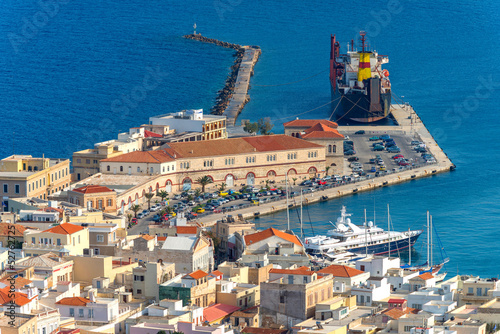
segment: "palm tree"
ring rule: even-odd
[[[201,196],[202,191],[198,188],[198,189],[195,190],[195,194],[194,194],[196,198],[200,196]]]
[[[145,196],[147,200],[148,204],[148,211],[150,208],[150,204],[151,200],[155,195],[155,194],[151,192],[152,193],[146,193]]]
[[[227,185],[225,184],[227,183],[222,182],[224,183],[221,183],[219,187],[219,191],[223,191],[225,190]]]
[[[164,190],[160,191],[157,194],[157,196],[159,196],[163,202],[166,199],[168,199],[168,193]]]
[[[129,226],[133,217],[133,215],[129,213],[126,217],[127,217],[127,220],[129,224]]]
[[[294,187],[296,184],[297,178],[292,178],[293,182]]]
[[[329,166],[327,166],[325,167],[326,175],[328,175],[329,169],[332,167]]]
[[[173,208],[174,207],[168,206],[166,208],[166,212],[170,214],[174,211]]]
[[[204,176],[199,178],[195,181],[198,183],[202,186],[202,191],[204,194],[205,190],[205,186],[211,183],[213,183],[213,179],[211,177],[207,176]]]
[[[136,219],[137,217],[137,211],[138,213],[141,209],[141,207],[139,205],[135,204],[136,205],[132,205],[130,209],[130,210],[134,212],[135,216]]]

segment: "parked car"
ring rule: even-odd
[[[136,218],[132,218],[131,221],[131,225],[136,225],[138,223],[138,219]]]
[[[359,158],[354,156],[353,157],[349,157],[348,160],[350,162],[355,161],[359,161]]]
[[[376,167],[374,166],[372,166],[370,170],[370,172],[376,172]]]
[[[200,207],[195,211],[198,213],[204,213],[205,212],[205,208],[201,207]]]
[[[381,139],[377,136],[373,136],[369,138],[369,141],[377,141]]]
[[[156,222],[160,222],[161,220],[161,216],[160,215],[156,215],[153,217],[153,221]]]
[[[359,130],[355,132],[355,134],[360,135],[364,135],[365,134],[365,130]]]
[[[404,158],[404,155],[400,154],[395,154],[397,155],[392,156],[392,160],[393,158],[394,160],[400,158]]]
[[[146,209],[142,211],[143,215],[146,216],[150,214],[150,211]]]
[[[180,200],[181,199],[181,195],[180,194],[176,194],[175,196],[174,194],[174,199],[176,200]]]
[[[197,204],[193,201],[189,201],[188,204],[190,206],[194,206]]]
[[[357,153],[353,150],[348,150],[344,152],[344,155],[348,156],[350,155],[354,155]]]
[[[323,180],[320,180],[316,183],[319,185],[325,185],[327,182]]]
[[[140,219],[144,218],[146,216],[141,212],[137,214],[137,218]]]
[[[419,145],[422,143],[419,141],[411,141],[410,145],[413,145],[411,146],[415,145]]]
[[[382,151],[384,150],[384,146],[378,145],[377,145],[373,147],[373,150],[376,151]]]

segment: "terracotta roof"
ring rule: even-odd
[[[144,134],[145,138],[154,137],[160,138],[163,137],[161,134],[158,134],[154,132],[148,130],[144,130]]]
[[[255,233],[244,236],[245,244],[248,245],[264,240],[270,237],[275,236],[284,239],[297,245],[302,246],[300,241],[297,236],[286,233],[273,228],[268,228],[268,229]]]
[[[311,127],[318,123],[325,125],[329,127],[336,128],[338,127],[338,124],[334,122],[328,120],[322,119],[298,119],[296,120],[290,121],[283,124],[285,128],[286,127]]]
[[[196,235],[197,233],[197,227],[195,226],[179,226],[176,228],[177,234],[189,234]]]
[[[424,273],[416,277],[423,279],[423,280],[427,280],[435,277],[431,274],[432,273],[427,272],[425,273]]]
[[[318,273],[329,274],[333,275],[335,277],[353,277],[364,273],[364,272],[348,266],[340,265],[331,265],[318,271]]]
[[[218,270],[215,270],[213,271],[209,274],[216,276],[222,276],[223,274],[222,272]]]
[[[392,304],[396,303],[398,304],[402,304],[406,302],[406,299],[389,299],[388,303]]]
[[[79,306],[87,306],[85,305],[91,302],[89,299],[81,297],[66,297],[55,303],[60,305]]]
[[[66,235],[75,233],[84,229],[82,226],[75,225],[70,223],[63,223],[61,224],[56,226],[42,232],[47,232],[59,234],[66,234]]]
[[[240,309],[240,307],[232,306],[233,305],[221,304],[220,303],[208,307],[203,310],[203,315],[204,321],[212,322],[216,320],[224,317]]]
[[[397,308],[393,308],[382,312],[382,314],[386,315],[392,318],[393,319],[398,319],[402,316],[410,313],[417,314],[419,311],[420,310],[408,307],[403,310]]]
[[[29,303],[32,299],[29,299],[27,295],[23,293],[19,292],[10,292],[10,286],[7,286],[7,287],[0,289],[0,305],[4,306],[13,302],[14,302],[15,305],[19,306],[23,306]]]
[[[265,152],[312,148],[324,148],[323,146],[297,138],[285,135],[271,135],[267,136],[259,136],[201,141],[187,142],[169,143],[170,148],[175,152],[177,158],[201,157],[208,156],[222,156],[260,152]]]
[[[109,192],[113,192],[113,190],[107,187],[99,185],[89,185],[78,188],[72,190],[78,192],[85,194],[98,193]]]
[[[101,162],[119,162],[142,163],[154,163],[158,164],[161,163],[174,161],[175,159],[164,150],[162,148],[161,150],[145,151],[136,151],[128,153],[123,154],[118,156],[101,160]]]
[[[209,274],[201,270],[198,270],[184,276],[182,277],[190,277],[194,279],[199,279],[204,277],[208,275]]]
[[[149,241],[155,239],[155,236],[147,235],[149,234],[145,234],[140,237],[143,239]]]
[[[23,234],[26,229],[27,228],[23,226],[18,224],[10,223],[0,223],[0,235],[3,236],[23,236]],[[11,234],[9,234],[9,231],[11,231]]]
[[[270,273],[292,275],[305,275],[310,276],[314,274],[315,273],[314,271],[297,269],[272,269],[268,272]]]
[[[14,279],[14,285],[16,289],[20,289],[31,283],[32,283],[32,281],[23,277],[22,277],[19,276]],[[11,286],[12,284],[11,280],[10,282],[10,277],[12,276],[7,276],[6,278],[1,281],[0,282],[8,286]]]
[[[305,129],[305,134],[301,134],[301,138],[339,138],[343,139],[344,137],[343,135],[339,133],[336,129],[333,128],[320,123],[318,123],[306,130]]]
[[[240,333],[257,334],[284,334],[288,332],[288,330],[286,329],[276,329],[264,328],[250,327],[246,327],[240,331],[242,332]]]
[[[157,236],[157,241],[164,241],[168,238],[167,237],[163,237]]]

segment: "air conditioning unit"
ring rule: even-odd
[[[94,249],[85,248],[84,250],[83,248],[83,254],[84,256],[88,256],[90,257],[94,256]]]

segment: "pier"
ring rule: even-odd
[[[385,126],[373,125],[339,126],[339,131],[343,134],[351,135],[358,130],[363,130],[371,132],[375,135],[384,133],[393,134],[397,133],[407,135],[419,140],[424,143],[429,151],[436,159],[436,163],[408,169],[403,171],[361,181],[347,184],[303,195],[305,205],[316,203],[321,201],[333,199],[351,195],[365,191],[375,190],[379,188],[398,184],[426,177],[431,177],[439,173],[448,172],[454,170],[455,166],[439,146],[416,113],[410,106],[406,106],[392,105],[392,114],[398,125],[389,125]],[[241,214],[244,219],[254,218],[257,211],[260,216],[274,213],[279,211],[286,210],[286,199],[267,203],[230,212],[209,215],[196,220],[204,226],[211,226],[228,215],[236,216]],[[295,199],[295,206],[299,204],[300,200]],[[290,203],[294,203],[293,199]]]
[[[219,91],[216,99],[216,103],[210,112],[213,114],[227,116],[227,126],[234,126],[237,118],[246,104],[250,99],[248,92],[250,85],[250,79],[253,74],[253,68],[257,62],[261,53],[261,49],[257,46],[243,46],[236,44],[221,41],[205,37],[200,34],[189,34],[182,37],[202,42],[214,44],[222,47],[231,48],[237,51],[235,55],[236,59],[231,67],[231,71],[226,81],[224,88]]]

